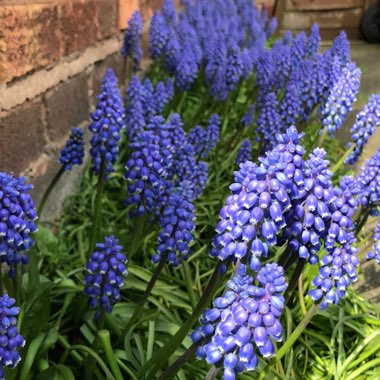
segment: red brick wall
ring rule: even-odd
[[[43,175],[56,160],[58,152],[64,143],[72,126],[80,124],[88,120],[89,114],[95,105],[95,97],[99,89],[102,76],[107,66],[113,67],[121,75],[121,59],[119,54],[122,38],[122,34],[133,11],[139,8],[145,20],[162,5],[162,0],[0,0],[0,170],[12,171],[16,174],[26,173],[34,178]]]
[[[120,77],[122,64],[119,52],[121,47],[122,34],[132,13],[138,9],[146,22],[161,5],[163,0],[0,0],[0,170],[13,172],[18,175],[25,172],[35,183],[44,185],[55,172],[58,153],[73,126],[85,123],[95,105],[95,97],[99,90],[101,78],[107,66],[114,68]],[[269,9],[273,4],[274,0],[266,0]],[[176,0],[178,6],[180,1]]]

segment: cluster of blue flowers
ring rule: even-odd
[[[249,138],[247,138],[242,141],[239,149],[236,156],[235,161],[238,164],[243,163],[247,161],[250,161],[252,157],[252,146],[251,142]]]
[[[358,182],[361,189],[360,196],[360,202],[363,208],[368,208],[372,216],[379,216],[380,192],[380,147],[378,149],[370,160],[368,160],[362,168],[358,177]]]
[[[34,203],[28,192],[33,186],[25,183],[25,177],[15,177],[8,173],[0,172],[0,262],[7,264],[9,268],[8,275],[11,279],[16,276],[18,263],[27,264],[29,259],[21,253],[28,250],[34,243],[31,236],[37,229],[35,222],[37,218],[37,214]]]
[[[173,267],[179,267],[181,260],[186,260],[191,253],[189,246],[193,239],[192,232],[195,227],[194,221],[195,217],[194,212],[192,183],[185,181],[172,191],[160,217],[159,224],[161,230],[158,237],[158,243],[157,252],[152,257],[153,263],[158,263],[164,256]]]
[[[97,250],[91,254],[90,258],[86,265],[86,269],[89,273],[85,279],[85,288],[84,293],[89,296],[89,307],[97,309],[94,318],[98,319],[103,311],[111,314],[113,305],[120,300],[120,290],[123,285],[123,279],[127,274],[126,264],[127,260],[126,256],[120,252],[123,248],[114,236],[105,237],[104,243],[96,243]]]
[[[20,355],[17,349],[24,346],[25,342],[24,338],[19,334],[17,326],[17,316],[19,313],[19,308],[14,306],[15,300],[6,294],[0,296],[0,379],[4,379],[4,367],[15,368],[18,363],[21,359]]]
[[[351,111],[353,104],[356,100],[360,85],[361,72],[359,68],[357,68],[355,64],[351,62],[342,68],[339,76],[336,82],[330,89],[330,93],[325,104],[324,105],[321,110],[322,120],[322,127],[326,129],[332,138],[337,129],[339,129],[345,120],[347,115]],[[334,60],[332,64],[336,65],[336,60]]]
[[[201,69],[205,69],[206,82],[212,95],[218,99],[226,99],[230,90],[234,90],[241,79],[246,79],[250,76],[254,63],[256,51],[263,50],[266,39],[272,35],[276,26],[276,21],[267,19],[266,12],[260,12],[254,5],[244,1],[238,2],[230,0],[224,1],[186,1],[182,10],[177,14],[174,7],[173,0],[164,0],[161,13],[155,13],[151,21],[150,32],[150,41],[152,58],[161,61],[166,69],[175,76],[177,86],[184,91],[191,88]]]
[[[126,113],[125,118],[127,135],[130,142],[134,142],[138,138],[155,116],[161,115],[166,105],[172,98],[174,94],[173,80],[169,79],[164,82],[160,81],[155,86],[146,78],[142,84],[137,76],[133,76],[130,81],[127,89],[125,98],[126,102]]]
[[[125,32],[123,44],[122,48],[121,53],[124,57],[130,56],[132,60],[133,64],[134,70],[137,70],[139,66],[143,53],[140,44],[140,40],[142,32],[142,19],[140,13],[137,11],[132,14],[132,16],[128,22],[128,26]]]
[[[367,256],[366,256],[368,260],[375,259],[378,264],[380,264],[380,220],[374,229],[374,233],[373,237],[374,243],[373,250],[367,253]]]
[[[210,153],[219,141],[219,136],[220,120],[219,115],[215,114],[210,117],[208,125],[206,129],[204,129],[198,125],[191,130],[188,135],[188,142],[194,146],[196,155],[203,159],[207,159]]]
[[[251,269],[257,271],[261,265],[261,259],[267,257],[270,246],[288,244],[292,258],[306,260],[311,264],[318,264],[318,254],[323,242],[327,257],[321,261],[321,271],[313,283],[317,290],[312,290],[310,294],[314,300],[321,301],[321,308],[327,307],[327,303],[337,303],[344,294],[347,286],[357,279],[356,268],[358,264],[357,250],[354,246],[355,240],[353,233],[354,224],[352,218],[358,205],[357,192],[358,185],[354,177],[343,177],[338,188],[334,188],[331,179],[332,173],[328,169],[329,162],[325,159],[326,153],[323,149],[316,149],[305,162],[303,156],[306,150],[299,144],[301,136],[294,127],[290,127],[285,134],[277,136],[277,144],[274,149],[259,159],[260,166],[248,161],[240,165],[240,170],[235,173],[235,182],[229,187],[232,191],[220,213],[220,221],[217,226],[210,255],[224,261],[236,261],[244,258],[250,265]],[[340,262],[338,270],[332,270],[331,266],[336,264]],[[338,257],[334,262],[328,257]],[[321,279],[326,280],[322,287]],[[329,289],[325,283],[331,284]]]
[[[64,166],[64,170],[69,171],[71,170],[73,166],[77,165],[81,165],[83,163],[84,153],[84,134],[82,130],[78,127],[74,127],[71,132],[70,136],[64,148],[61,150],[60,155],[59,162]]]
[[[275,263],[271,263],[261,268],[256,275],[257,285],[253,284],[254,278],[246,273],[247,269],[245,265],[240,264],[234,277],[227,282],[228,289],[223,296],[214,299],[214,308],[205,311],[200,319],[201,324],[191,335],[191,341],[200,343],[196,353],[199,359],[205,358],[209,364],[223,365],[224,371],[224,380],[234,380],[239,372],[254,370],[258,364],[257,353],[266,358],[274,357],[275,351],[273,341],[278,342],[282,340],[282,327],[279,319],[285,305],[285,300],[282,294],[287,287],[283,268]]]
[[[118,81],[112,69],[108,68],[105,74],[102,82],[101,93],[97,96],[98,102],[95,110],[91,115],[91,122],[88,129],[93,133],[92,137],[90,141],[91,145],[90,154],[92,158],[93,169],[98,175],[103,161],[104,169],[104,176],[106,176],[114,170],[113,165],[116,161],[119,149],[117,144],[120,140],[120,130],[125,127],[124,118],[124,107],[118,86]]]
[[[240,120],[244,127],[249,127],[254,123],[256,107],[255,104],[250,104],[248,108],[246,113],[242,116]]]
[[[161,154],[158,142],[158,138],[154,135],[152,131],[146,131],[141,134],[139,142],[134,142],[129,145],[132,150],[131,156],[126,165],[126,172],[125,177],[129,183],[128,186],[128,196],[126,199],[126,205],[134,205],[135,210],[132,210],[132,214],[142,215],[146,213],[154,213],[159,200],[160,194],[165,187],[165,180],[167,176],[167,171],[163,166],[164,160]]]
[[[358,160],[363,150],[364,146],[368,140],[371,135],[375,134],[377,127],[380,127],[380,95],[373,94],[370,98],[365,106],[362,111],[357,114],[355,122],[351,129],[353,143],[351,142],[347,145],[350,147],[354,142],[355,146],[353,151],[349,156],[346,161],[348,163],[352,165]]]

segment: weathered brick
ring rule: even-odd
[[[46,93],[44,100],[46,105],[47,119],[47,129],[49,138],[54,142],[58,142],[65,137],[70,129],[77,124],[89,118],[89,108],[88,93],[87,74],[84,73],[69,79],[67,82],[58,85],[54,88]]]
[[[97,14],[96,7],[96,0],[67,0],[60,5],[61,9],[60,25],[62,34],[62,43],[63,49],[62,54],[65,55],[82,50],[94,44],[97,39],[97,27],[98,23],[96,21]]]
[[[134,11],[139,10],[139,0],[119,0],[119,29],[126,29],[128,24],[128,22],[131,16]]]
[[[111,36],[117,33],[118,27],[118,0],[96,0],[97,19],[98,25],[98,39],[103,39]]]
[[[111,55],[104,60],[95,64],[94,72],[93,77],[93,104],[96,104],[96,96],[100,93],[102,80],[107,68],[109,67],[113,69],[120,83],[122,77],[123,65],[123,60],[121,54],[117,53]]]
[[[44,149],[46,142],[44,138],[44,127],[41,108],[42,104],[40,99],[33,102],[27,102],[18,107],[14,108],[6,117],[0,120],[0,171],[10,171],[19,174],[28,168],[30,163],[37,159]]]
[[[58,19],[58,8],[56,4],[33,4],[9,6],[0,6],[0,71],[0,83],[8,82],[14,78],[25,74],[30,71],[49,64],[59,59],[60,55],[60,35],[57,27]]]
[[[160,10],[162,6],[162,0],[140,0],[140,10],[142,17],[144,21],[149,19],[152,17],[155,10]]]

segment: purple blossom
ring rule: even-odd
[[[374,154],[361,168],[360,173],[357,179],[361,190],[360,197],[360,201],[361,205],[365,208],[369,208],[371,212],[371,215],[376,216],[379,214],[380,186],[380,147]]]
[[[258,140],[262,141],[265,149],[271,148],[274,142],[275,138],[279,131],[281,124],[281,117],[278,111],[279,107],[275,92],[270,92],[265,96],[263,105],[258,115],[256,126],[256,130],[258,135]]]
[[[92,158],[93,169],[98,175],[100,169],[102,160],[104,160],[105,170],[104,175],[106,176],[114,170],[113,166],[118,156],[118,143],[120,139],[120,130],[125,127],[124,120],[124,105],[119,91],[117,79],[112,69],[108,68],[103,79],[101,91],[97,98],[98,102],[95,110],[91,115],[91,122],[88,129],[93,133],[92,137],[90,141],[91,145],[90,154]]]
[[[143,53],[139,42],[141,37],[142,31],[142,19],[140,13],[136,10],[132,15],[128,23],[128,26],[126,30],[124,35],[124,39],[122,48],[121,53],[124,57],[130,56],[132,59],[134,70],[138,69]]]
[[[277,237],[286,225],[284,214],[291,208],[292,200],[300,197],[297,184],[302,176],[304,148],[298,143],[303,134],[298,134],[296,128],[292,127],[287,130],[286,134],[277,136],[278,144],[274,150],[259,158],[260,166],[248,161],[240,165],[239,171],[235,172],[235,182],[229,186],[233,194],[226,198],[226,205],[220,210],[220,221],[216,228],[217,234],[213,241],[213,247],[209,254],[213,257],[218,257],[221,261],[230,260],[235,261],[247,256],[247,260],[250,264],[252,269],[257,270],[260,266],[260,258],[268,255],[269,246],[277,245]]]
[[[167,177],[167,172],[164,167],[164,160],[161,154],[159,143],[159,138],[151,131],[147,131],[142,133],[139,140],[130,144],[130,148],[132,151],[131,156],[126,165],[126,169],[125,178],[128,182],[128,194],[126,201],[126,205],[133,205],[131,213],[135,215],[151,214],[155,212],[160,199],[160,193],[165,187],[165,181]]]
[[[173,82],[171,78],[167,78],[166,82],[159,81],[156,85],[154,93],[154,97],[156,109],[156,114],[161,114],[166,106],[174,96],[174,87]]]
[[[380,219],[379,221],[375,228],[374,229],[374,233],[373,237],[374,243],[373,250],[367,253],[366,258],[369,260],[375,259],[378,264],[380,264]]]
[[[238,164],[245,162],[250,160],[252,156],[252,147],[251,142],[249,138],[247,138],[243,140],[241,144],[238,152],[235,159],[235,162]]]
[[[111,313],[114,304],[120,300],[120,290],[123,285],[123,277],[127,276],[127,271],[126,267],[127,259],[125,255],[120,251],[124,248],[118,244],[119,242],[113,235],[105,238],[104,243],[96,243],[96,250],[92,253],[90,258],[86,265],[87,274],[85,280],[85,286],[84,294],[89,296],[89,304],[90,308],[97,309],[94,318],[99,319],[102,310],[107,313]]]
[[[76,165],[80,165],[83,163],[84,153],[84,135],[82,130],[78,127],[74,127],[71,132],[70,136],[66,143],[65,147],[61,150],[60,155],[59,161],[63,166],[66,171],[71,171],[72,167]]]
[[[33,200],[29,194],[32,185],[26,183],[26,177],[15,177],[10,174],[4,172],[0,172],[0,263],[6,263],[9,267],[8,275],[11,279],[16,276],[18,263],[27,264],[29,259],[21,253],[28,250],[35,243],[30,235],[37,231],[37,227],[35,223],[37,216]]]
[[[147,105],[148,101],[147,96],[148,94],[146,89],[142,85],[138,77],[134,75],[129,82],[125,97],[126,103],[126,114],[125,112],[126,131],[127,135],[130,142],[134,141],[142,134],[145,129],[146,122],[144,112],[143,102],[144,100],[146,110],[148,109]]]
[[[210,153],[219,141],[219,136],[220,120],[219,115],[215,114],[210,117],[208,125],[206,129],[204,129],[198,125],[191,130],[188,135],[188,139],[189,143],[193,145],[195,149],[195,154],[203,159],[207,159]]]
[[[19,313],[19,308],[14,305],[16,301],[5,294],[0,297],[0,339],[1,343],[0,366],[0,379],[4,379],[4,367],[15,368],[21,359],[19,352],[18,353],[17,349],[25,346],[25,340],[19,333],[17,326],[17,316]]]
[[[306,43],[306,53],[308,56],[312,56],[316,53],[317,53],[320,47],[321,38],[318,24],[314,23],[311,28],[309,37]]]
[[[353,104],[356,100],[360,85],[361,70],[353,63],[349,63],[341,69],[339,77],[330,89],[326,103],[321,107],[321,118],[322,128],[327,130],[331,137],[333,136],[336,130],[340,128],[349,112],[351,111]],[[333,64],[338,64],[336,59]]]
[[[155,12],[151,20],[150,25],[150,46],[151,54],[153,59],[161,58],[164,53],[167,44],[170,37],[170,30],[167,25],[163,17],[157,12]]]
[[[352,165],[358,160],[363,150],[364,146],[367,142],[370,136],[376,133],[376,128],[380,126],[380,95],[373,94],[370,98],[368,102],[363,109],[356,115],[356,119],[354,124],[351,129],[352,137],[353,142],[355,143],[355,147],[353,151],[349,156],[346,161],[348,163]],[[350,147],[352,143],[351,142],[347,145]]]
[[[199,342],[203,337],[204,341],[198,348],[196,354],[199,360],[205,358],[208,363],[224,366],[224,379],[235,379],[236,375],[244,371],[252,371],[258,366],[258,354],[265,358],[270,358],[276,355],[273,341],[281,342],[283,329],[279,320],[285,304],[285,300],[282,294],[287,287],[283,268],[275,263],[266,265],[258,271],[256,278],[257,285],[253,285],[254,279],[246,273],[246,266],[241,263],[237,270],[237,274],[227,283],[228,289],[224,295],[215,299],[213,308],[205,311],[200,319],[201,324],[191,335],[192,342]]]
[[[240,120],[244,127],[249,127],[253,124],[255,116],[256,107],[255,104],[250,104],[248,108],[246,113],[244,114]]]
[[[158,238],[158,243],[157,252],[152,257],[153,263],[158,263],[164,255],[171,266],[176,267],[180,266],[180,258],[186,261],[191,252],[189,245],[193,239],[192,232],[195,227],[194,221],[195,217],[194,212],[194,205],[192,204],[193,196],[193,188],[190,182],[185,181],[180,183],[179,187],[172,190],[159,219],[160,232]]]

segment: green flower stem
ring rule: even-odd
[[[367,208],[363,210],[363,212],[359,215],[363,215],[362,216],[358,224],[358,227],[356,228],[355,235],[357,237],[366,223],[370,215],[370,207],[367,207]]]
[[[39,219],[40,219],[45,205],[51,193],[55,186],[58,182],[65,171],[64,166],[61,166],[61,167],[54,177],[49,185],[46,189],[43,195],[38,208],[37,213]]]
[[[339,161],[338,161],[332,169],[332,172],[335,173],[345,162],[345,161],[353,150],[354,150],[355,146],[353,143],[350,148],[346,151]]]
[[[200,344],[202,342],[198,342],[193,344],[169,367],[161,374],[158,380],[169,380],[175,376],[175,375],[182,366],[189,360],[193,357],[195,353],[197,348]]]
[[[181,255],[181,260],[183,271],[182,271],[186,286],[192,308],[194,310],[197,302],[196,297],[193,286],[193,278],[191,274],[191,272],[189,264],[185,259],[184,261]]]
[[[28,259],[29,257],[29,274],[28,289],[29,297],[38,289],[40,281],[39,275],[38,264],[38,251],[35,246],[34,249],[33,247],[29,252]]]
[[[216,378],[220,371],[220,368],[218,368],[214,366],[212,366],[207,374],[205,378],[205,380],[214,380]]]
[[[183,91],[181,95],[178,104],[177,104],[175,109],[176,111],[176,113],[181,114],[182,108],[186,100],[188,92],[187,91]]]
[[[108,330],[101,330],[97,332],[99,339],[104,351],[106,357],[111,368],[111,370],[116,380],[123,380],[124,378],[121,371],[116,359],[115,355],[113,351],[111,343],[110,334]]]
[[[322,133],[320,134],[315,146],[316,147],[317,147],[321,148],[323,145],[325,139],[326,139],[328,132],[327,128],[323,128],[322,131]]]
[[[168,253],[160,257],[160,261],[155,270],[145,290],[143,295],[135,309],[128,323],[121,334],[121,339],[126,335],[133,325],[137,320],[139,318],[145,304],[150,295],[153,288],[161,272],[165,265],[167,258]]]
[[[303,282],[302,275],[301,273],[298,279],[298,292],[299,300],[301,308],[303,315],[305,315],[307,314],[307,310],[305,304],[304,296],[303,291]]]
[[[302,274],[302,271],[306,263],[306,259],[302,258],[299,258],[295,269],[289,281],[289,285],[284,294],[284,298],[287,300],[297,284],[299,278]]]
[[[128,253],[130,258],[134,257],[140,248],[141,244],[143,241],[145,233],[146,222],[148,216],[145,214],[135,218],[135,222],[133,232],[131,235],[132,236],[131,243],[128,249]]]
[[[210,301],[217,288],[222,276],[219,272],[219,264],[215,269],[202,296],[193,312],[182,326],[172,338],[159,350],[152,357],[137,373],[137,378],[147,373],[146,380],[152,379],[165,362],[164,358],[169,358],[175,351],[185,338],[195,322],[196,322],[207,305]]]
[[[314,303],[307,313],[303,318],[299,324],[281,348],[277,351],[276,355],[262,370],[259,375],[258,380],[263,380],[265,377],[268,371],[274,365],[281,360],[283,356],[287,353],[305,329],[308,324],[318,310],[319,306],[319,303]]]
[[[16,275],[12,280],[13,297],[16,301],[16,304],[21,304],[21,296],[19,284],[20,279],[18,273],[16,273]],[[2,292],[1,294],[3,294]]]
[[[106,165],[104,156],[102,157],[99,171],[98,176],[97,190],[95,199],[94,210],[94,214],[93,225],[91,233],[89,248],[88,253],[89,257],[94,250],[97,239],[99,239],[100,219],[101,215],[102,197],[104,189],[105,177],[105,165]]]

